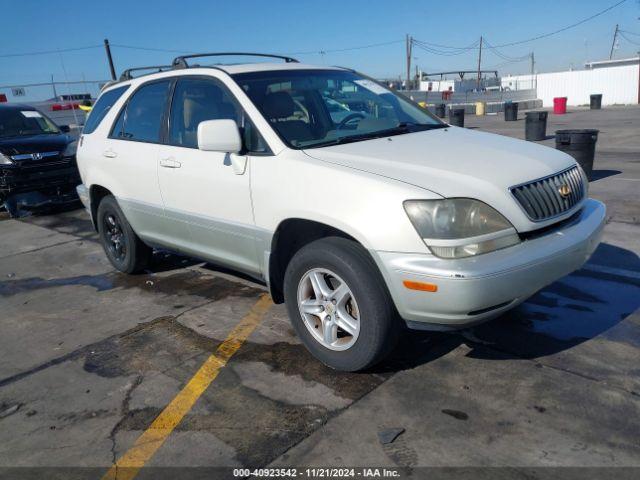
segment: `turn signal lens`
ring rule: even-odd
[[[408,289],[429,292],[437,292],[438,288],[436,284],[420,282],[405,280],[402,284]]]

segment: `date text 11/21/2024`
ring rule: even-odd
[[[237,478],[309,478],[313,479],[320,478],[401,478],[401,473],[400,469],[388,468],[371,468],[367,467],[353,468],[318,467],[301,469],[297,468],[275,468],[253,469],[233,469],[233,476]]]

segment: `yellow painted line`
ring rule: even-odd
[[[258,325],[262,317],[272,305],[270,297],[264,293],[248,313],[232,331],[217,349],[203,364],[185,386],[136,441],[132,447],[116,462],[102,478],[102,480],[129,480],[134,478],[142,467],[148,462],[195,403],[217,376],[220,371]]]

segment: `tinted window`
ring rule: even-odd
[[[148,84],[141,87],[131,96],[116,122],[111,136],[120,139],[150,142],[159,142],[162,120],[171,81],[162,81]]]
[[[88,134],[92,133],[95,130],[114,104],[129,87],[127,86],[122,86],[105,92],[100,96],[90,113],[83,129],[83,133]]]
[[[193,148],[197,148],[197,128],[199,123],[206,120],[221,119],[231,119],[239,122],[240,117],[239,111],[229,93],[217,81],[209,79],[196,79],[180,79],[176,85],[171,108],[169,132],[169,143],[173,145]]]
[[[247,153],[266,154],[270,154],[271,152],[263,138],[253,123],[245,116],[243,120],[244,126],[242,131],[244,147]]]

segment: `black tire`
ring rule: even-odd
[[[300,249],[290,261],[285,272],[284,293],[287,310],[291,321],[299,337],[311,353],[324,364],[334,369],[342,371],[360,371],[371,367],[385,358],[395,348],[402,326],[398,314],[379,270],[367,251],[356,242],[341,237],[329,237],[312,242]],[[316,340],[307,327],[298,307],[298,286],[305,274],[314,268],[330,269],[347,283],[358,303],[360,319],[360,332],[354,344],[346,350],[336,351],[329,349]]]
[[[133,230],[119,206],[114,196],[108,195],[101,200],[97,210],[97,223],[100,240],[107,256],[112,265],[121,272],[131,274],[142,271],[149,264],[153,250],[143,243]],[[113,227],[114,220],[122,236],[118,235],[120,248],[116,249],[112,240],[113,236],[109,230],[109,226]]]

